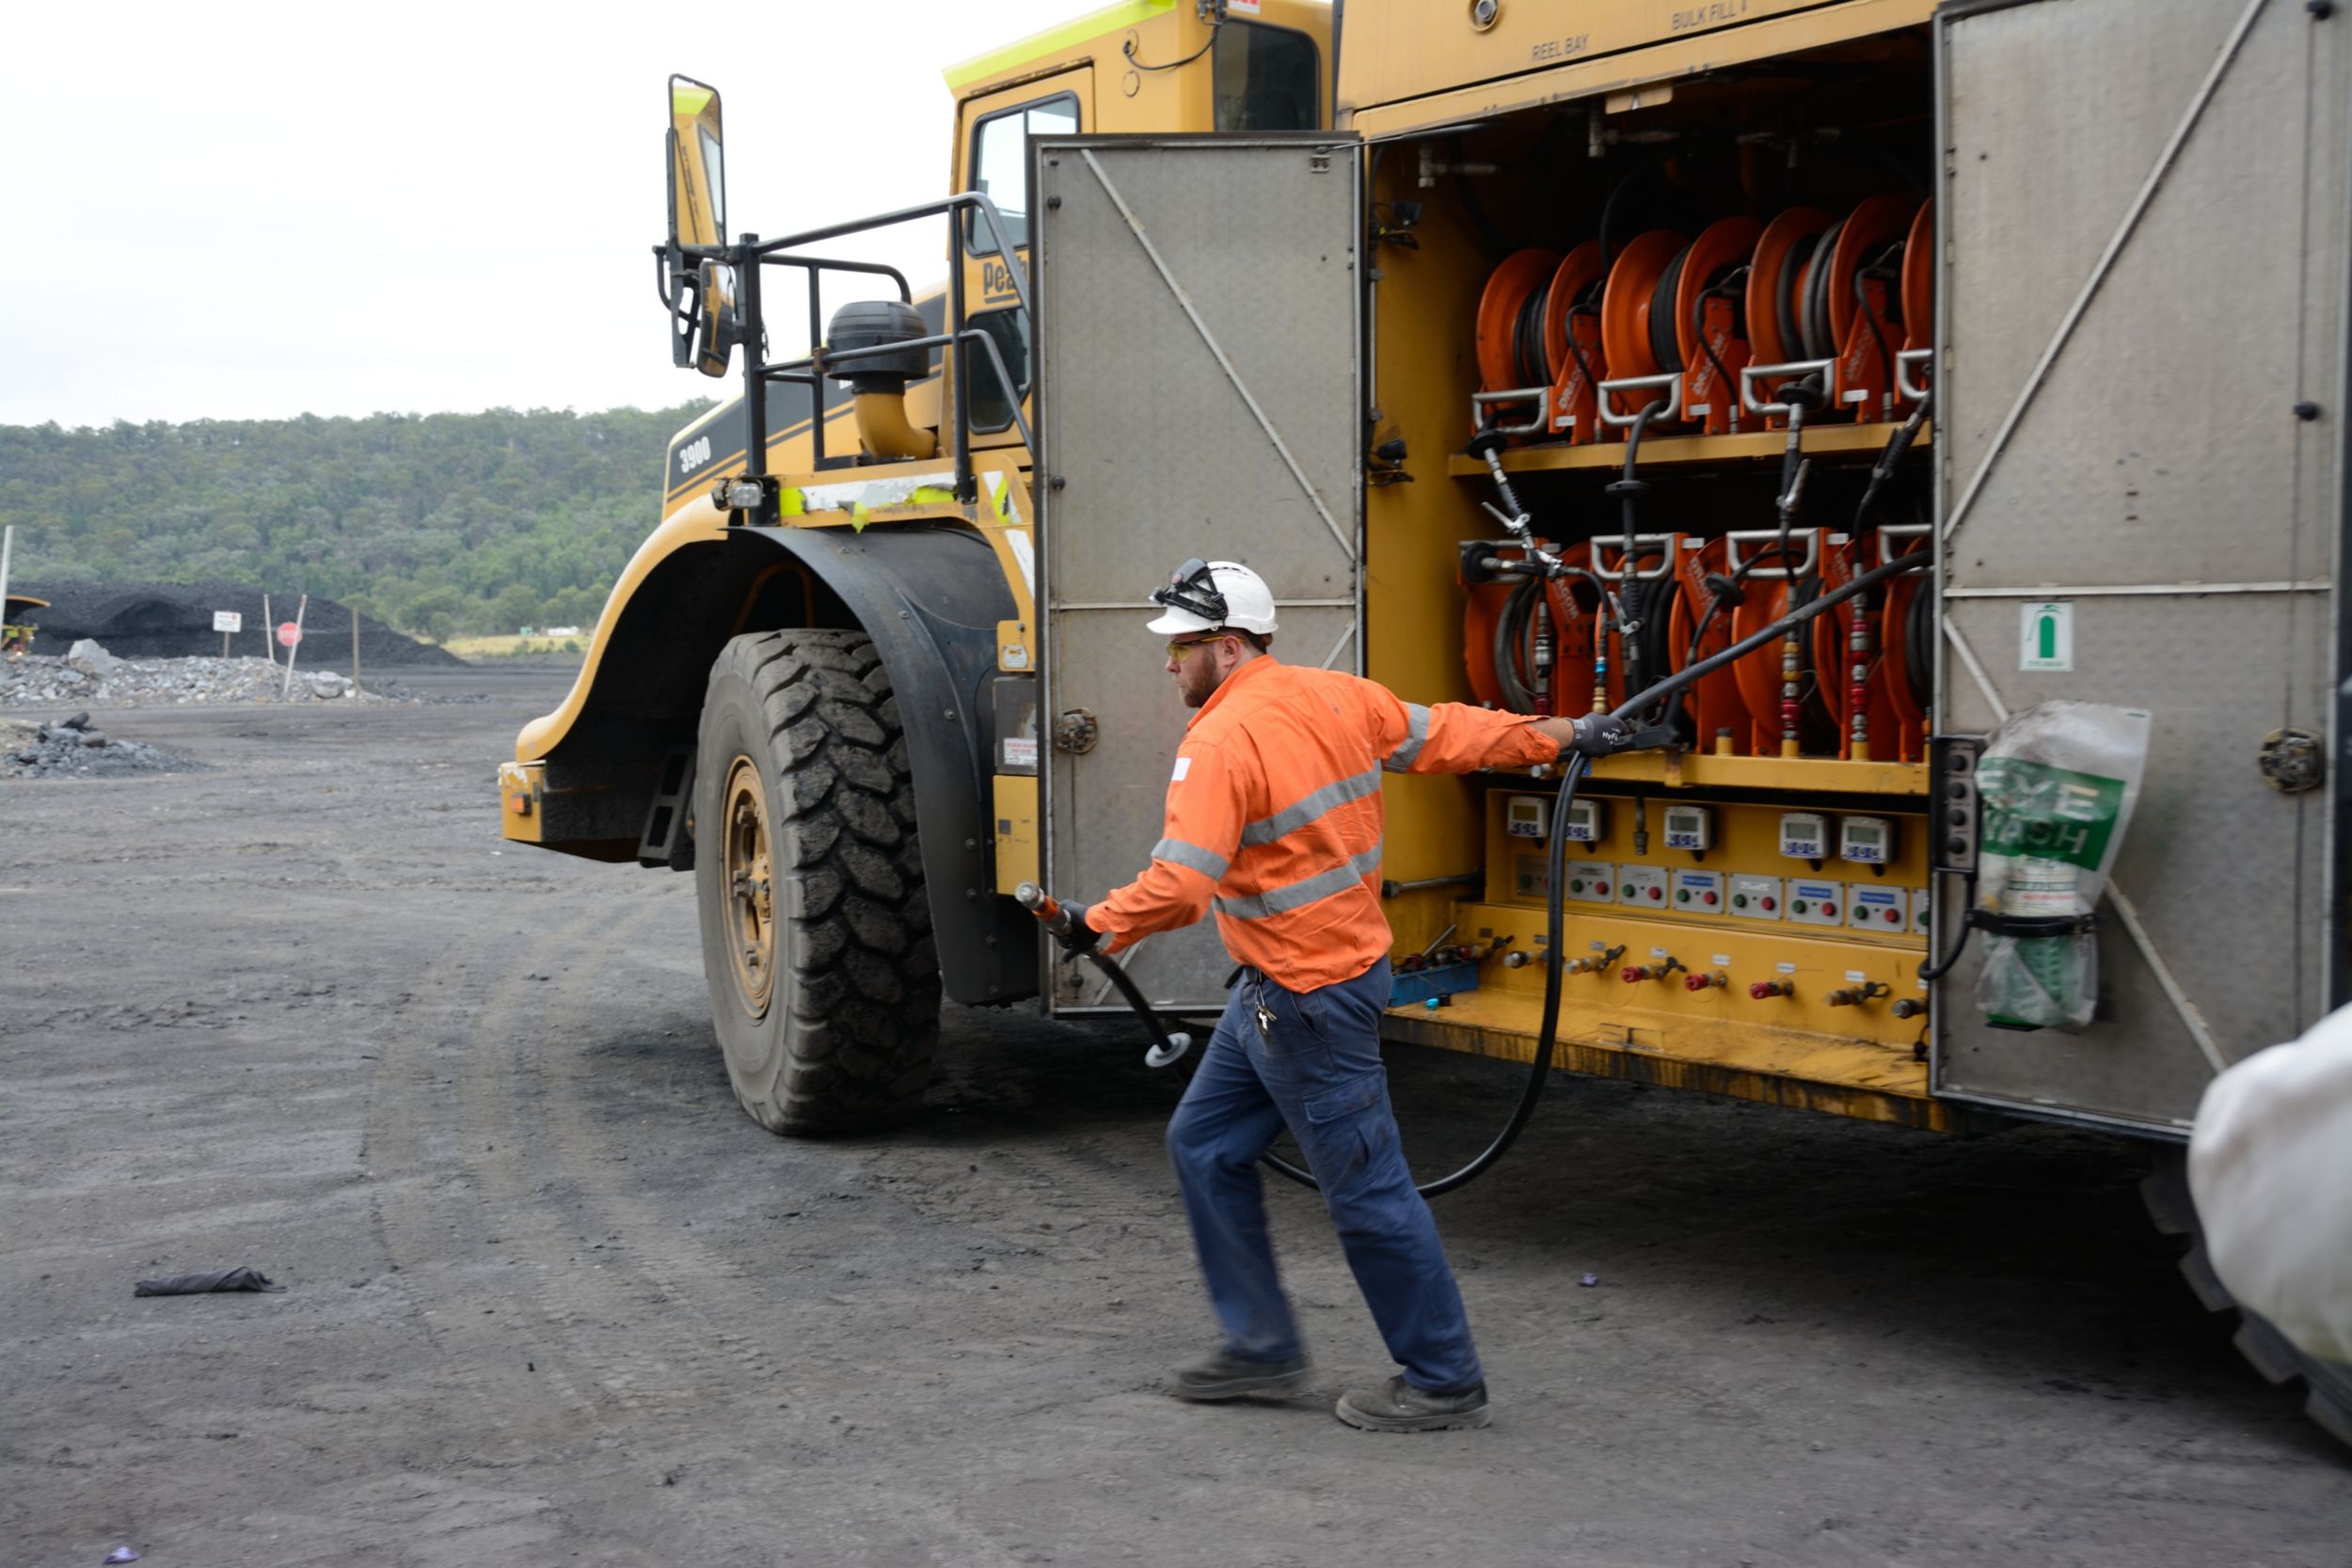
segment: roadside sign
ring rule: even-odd
[[[217,632],[232,634],[242,632],[242,613],[237,611],[216,610],[214,615],[213,629]]]
[[[282,645],[292,649],[302,641],[302,630],[296,622],[286,622],[279,625],[277,629],[278,641]]]

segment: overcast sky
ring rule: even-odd
[[[678,70],[723,89],[731,228],[776,235],[946,195],[952,119],[941,68],[1096,8],[1101,0],[811,0],[684,8],[423,0],[379,7],[180,3],[12,7],[0,60],[0,424],[66,424],[535,407],[669,406],[722,387],[671,364],[649,251],[665,228],[662,143],[666,74]],[[918,288],[944,274],[945,225],[867,251],[900,265]]]

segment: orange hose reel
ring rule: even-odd
[[[1605,271],[1597,240],[1580,244],[1567,254],[1552,276],[1543,327],[1553,373],[1547,408],[1547,429],[1552,435],[1565,435],[1572,445],[1600,441],[1608,431],[1598,419],[1597,383],[1609,375],[1597,300],[1591,298],[1603,282]]]
[[[1904,345],[1903,333],[1893,318],[1901,307],[1900,293],[1877,262],[1904,234],[1917,214],[1917,204],[1907,196],[1883,195],[1867,198],[1838,226],[1828,260],[1828,276],[1810,287],[1825,296],[1829,336],[1836,346],[1830,398],[1836,408],[1851,411],[1861,423],[1892,418],[1895,402],[1895,356]]]
[[[1655,352],[1652,318],[1661,277],[1689,242],[1674,230],[1657,230],[1642,233],[1627,245],[1612,265],[1604,288],[1601,313],[1601,334],[1610,378],[1622,379],[1661,374],[1663,370]],[[1624,394],[1611,394],[1613,413],[1628,418],[1640,412],[1640,404],[1629,405]]]
[[[1899,294],[1907,350],[1923,350],[1932,347],[1933,329],[1934,230],[1932,202],[1922,204],[1910,226],[1905,242]]]
[[[1705,613],[1713,596],[1706,578],[1726,574],[1726,543],[1717,539],[1677,551],[1677,592],[1670,621],[1672,669],[1677,673],[1696,658],[1704,658],[1729,647],[1734,636],[1731,606],[1722,606],[1711,618]],[[1697,747],[1703,751],[1739,752],[1749,739],[1750,719],[1733,670],[1726,668],[1704,676],[1684,691],[1685,703],[1692,716]],[[1694,650],[1693,640],[1702,620],[1708,629]]]
[[[1551,708],[1554,713],[1580,714],[1589,709],[1594,641],[1599,619],[1596,597],[1581,578],[1559,578],[1545,584],[1554,651],[1551,682]],[[1478,585],[1465,584],[1464,643],[1465,671],[1473,693],[1482,705],[1499,709],[1508,706],[1495,663],[1497,631],[1508,599],[1530,578],[1511,578]],[[1533,626],[1521,627],[1518,655],[1521,685],[1531,685],[1524,671],[1532,659]],[[1580,545],[1559,552],[1565,563],[1582,568],[1589,561],[1589,546]],[[1524,560],[1524,551],[1515,545],[1498,544],[1493,553],[1502,560]],[[1553,548],[1549,543],[1537,541],[1541,548]]]
[[[1751,264],[1763,227],[1746,217],[1730,217],[1708,226],[1681,257],[1675,285],[1675,321],[1678,365],[1683,374],[1681,406],[1685,416],[1700,422],[1706,435],[1727,434],[1741,425],[1739,372],[1750,360],[1752,340],[1746,321],[1744,287],[1736,297],[1724,283],[1734,273]]]

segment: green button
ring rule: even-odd
[[[1748,901],[1745,895],[1735,895],[1732,901],[1735,908],[1743,910],[1747,905]]]
[[[1633,897],[1635,892],[1633,884],[1623,884],[1622,896],[1629,899]]]
[[[1690,898],[1690,894],[1688,889],[1677,890],[1677,902],[1687,903]]]
[[[1570,880],[1569,887],[1572,892],[1581,893],[1584,890],[1585,884],[1581,879]]]

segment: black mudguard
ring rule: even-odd
[[[891,681],[910,753],[923,857],[944,988],[950,999],[968,1004],[1000,1003],[1036,994],[1038,968],[1037,922],[1008,898],[993,893],[989,852],[994,753],[990,682],[997,676],[997,629],[1017,611],[993,551],[980,535],[967,528],[896,525],[866,529],[748,528],[733,531],[793,557],[834,594],[872,640]]]

